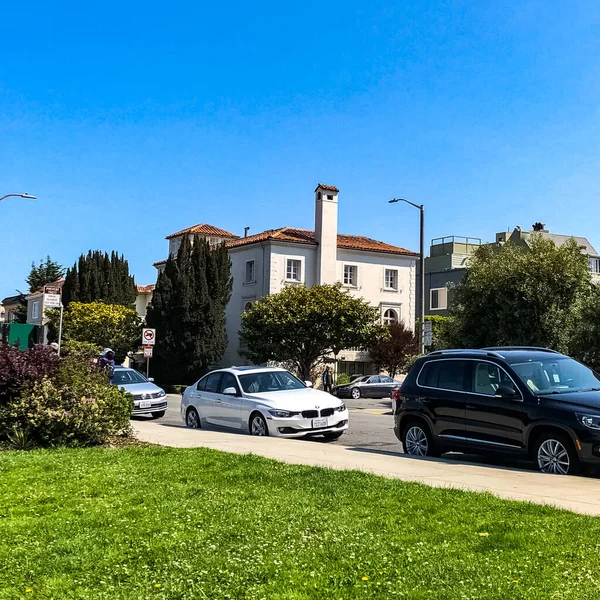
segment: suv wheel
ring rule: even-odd
[[[574,474],[579,471],[579,460],[576,452],[572,445],[565,435],[559,433],[549,432],[541,436],[537,442],[535,448],[534,455],[537,467],[541,472],[561,475]]]
[[[405,454],[413,456],[440,456],[435,447],[431,435],[427,426],[419,422],[412,422],[404,430],[402,436],[402,443]]]

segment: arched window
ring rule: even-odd
[[[383,317],[383,321],[384,325],[390,325],[398,323],[398,314],[396,310],[392,309],[387,309],[384,313]]]
[[[253,303],[251,302],[247,302],[244,307],[244,312],[245,312],[251,309]]]

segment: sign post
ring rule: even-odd
[[[156,330],[149,328],[144,328],[142,334],[142,343],[144,347],[144,358],[146,358],[146,377],[149,378],[149,365],[150,359],[153,355],[153,346],[155,345],[156,337]]]
[[[425,321],[424,324],[424,346],[432,346],[433,342],[433,340],[432,321]]]
[[[61,349],[61,345],[63,322],[63,314],[64,308],[62,303],[61,288],[57,286],[45,286],[44,291],[43,302],[44,308],[60,308],[60,317],[58,339],[58,346],[57,353],[60,357]]]

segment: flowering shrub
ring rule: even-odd
[[[22,391],[21,395],[0,407],[0,437],[7,438],[10,433],[19,429],[28,431],[36,444],[46,446],[85,446],[105,443],[109,437],[127,432],[129,425],[129,420],[132,409],[132,399],[129,394],[101,381],[88,381],[86,386],[77,385],[75,389],[67,387],[57,387],[53,381],[47,378],[39,382],[33,383]]]
[[[18,395],[23,387],[29,383],[42,381],[45,377],[52,377],[58,372],[59,358],[52,348],[41,344],[22,352],[17,347],[2,343],[0,347],[0,405]]]

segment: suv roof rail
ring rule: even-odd
[[[494,350],[490,348],[485,348],[483,349],[452,349],[438,350],[430,353],[429,356],[435,355],[454,354],[466,353],[473,354],[480,354],[488,356],[494,356],[499,358],[503,358],[499,352],[492,351]]]
[[[490,347],[484,348],[481,350],[498,351],[536,351],[552,353],[557,354],[561,353],[557,351],[552,349],[542,347],[530,346],[498,346],[496,347]]]

